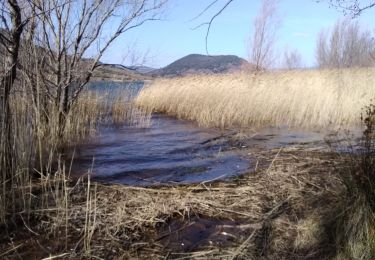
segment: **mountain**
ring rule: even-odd
[[[191,54],[179,59],[165,67],[157,70],[152,71],[151,74],[161,76],[177,76],[189,74],[216,73],[224,73],[239,69],[239,68],[248,63],[247,61],[237,56],[233,55],[220,55],[212,56],[196,54]]]

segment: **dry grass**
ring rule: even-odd
[[[21,213],[26,215],[29,220],[30,214],[35,208],[45,209],[51,206],[57,210],[63,210],[67,201],[65,190],[71,162],[63,162],[61,154],[67,145],[72,145],[95,134],[101,125],[106,124],[114,125],[119,124],[131,124],[142,127],[148,123],[151,115],[139,112],[133,103],[129,91],[125,89],[118,91],[114,98],[108,98],[109,94],[102,91],[84,91],[66,117],[66,125],[63,132],[63,136],[59,136],[59,113],[53,104],[39,105],[34,103],[26,86],[20,83],[11,96],[10,104],[12,113],[11,119],[12,121],[11,154],[13,168],[8,169],[8,174],[0,176],[0,223],[5,223]],[[35,182],[39,184],[38,189],[34,189]],[[49,203],[51,195],[55,198]]]
[[[28,233],[25,238],[13,242],[13,252],[11,246],[0,248],[0,254],[9,251],[7,257],[16,256],[15,250],[23,257],[31,257],[40,247],[36,241],[42,244],[46,252],[40,253],[40,257],[48,255],[63,255],[68,258],[91,257],[106,259],[114,258],[121,259],[163,259],[167,258],[190,259],[275,259],[329,259],[335,254],[329,237],[324,230],[330,224],[332,210],[339,200],[342,187],[336,177],[330,155],[315,151],[291,147],[287,149],[256,153],[256,158],[261,161],[261,165],[269,165],[254,174],[249,174],[230,182],[206,183],[175,187],[141,188],[116,185],[107,186],[99,184],[88,189],[87,182],[78,184],[69,188],[70,199],[66,214],[68,217],[67,228],[63,223],[56,227],[54,217],[57,213],[44,214],[44,225],[39,224],[33,227],[35,232],[40,232],[49,226],[54,232],[50,235],[38,236]],[[244,234],[234,233],[233,241],[224,247],[212,245],[202,245],[190,252],[176,251],[163,244],[160,238],[160,233],[173,219],[182,219],[187,223],[195,216],[239,220],[243,223],[237,228],[245,230]],[[58,238],[59,246],[52,242]],[[62,230],[68,230],[67,237]],[[315,235],[318,225],[320,232]],[[61,246],[66,240],[67,247]]]
[[[361,69],[325,70],[310,70],[286,71],[252,74],[242,72],[224,75],[187,76],[182,78],[164,79],[158,79],[141,92],[137,100],[137,104],[144,109],[164,113],[181,118],[197,121],[201,126],[212,126],[224,128],[236,126],[243,127],[254,127],[274,125],[286,125],[292,127],[317,128],[328,128],[351,127],[360,124],[361,109],[375,97],[375,68],[365,68]]]
[[[68,184],[69,164],[58,159],[58,146],[62,143],[54,127],[57,119],[50,110],[48,120],[43,118],[43,111],[32,103],[25,90],[13,99],[14,152],[15,170],[10,179],[0,180],[3,188],[0,197],[0,219],[6,232],[0,236],[0,257],[5,259],[20,258],[127,258],[160,259],[170,258],[189,259],[329,259],[336,256],[336,248],[340,257],[362,251],[363,244],[371,241],[354,236],[347,245],[351,248],[349,253],[336,247],[334,239],[329,235],[337,216],[336,208],[342,198],[343,186],[334,166],[345,164],[328,153],[299,147],[251,153],[260,161],[259,165],[267,165],[255,173],[246,175],[231,182],[220,182],[174,187],[143,188],[119,186],[92,185],[86,180]],[[371,69],[338,71],[308,71],[255,75],[236,74],[223,76],[188,77],[180,79],[160,80],[142,93],[138,100],[139,104],[148,111],[162,111],[181,117],[197,120],[203,125],[230,126],[261,126],[267,124],[279,124],[300,125],[306,127],[325,127],[337,124],[345,126],[358,124],[357,119],[361,104],[366,102],[372,92],[365,87],[372,84]],[[246,231],[240,234],[234,233],[233,242],[226,246],[202,245],[189,252],[181,252],[172,249],[163,243],[160,234],[176,218],[189,224],[194,216],[240,221],[239,229]],[[68,116],[63,143],[76,142],[96,132],[98,126],[103,123],[118,123],[125,119],[138,123],[145,120],[131,119],[140,113],[125,99],[119,99],[109,105],[102,95],[92,93],[83,96]],[[359,209],[353,208],[353,215],[359,217],[356,221],[371,227],[373,223],[361,221],[370,219],[367,212],[356,214]],[[311,81],[304,88],[300,87],[302,79]],[[323,90],[323,85],[327,86],[326,95],[319,95]],[[38,178],[36,183],[31,176],[36,174]],[[207,87],[201,87],[202,80],[207,83]]]
[[[375,133],[374,129],[375,123],[375,105],[371,104],[365,108],[362,119],[365,129],[362,137],[348,155],[342,155],[346,160],[345,167],[338,169],[339,175],[346,188],[341,205],[342,208],[340,213],[337,217],[336,230],[336,238],[337,248],[342,259],[358,259],[371,260],[375,258],[375,157]]]
[[[142,112],[134,105],[133,98],[133,91],[126,89],[122,89],[118,90],[106,90],[92,91],[88,90],[81,95],[70,112],[64,134],[65,143],[74,140],[81,140],[91,135],[95,135],[99,126],[105,125],[114,126],[121,124],[129,124],[138,127],[147,127],[150,123],[151,113]]]

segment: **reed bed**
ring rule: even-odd
[[[109,98],[110,91],[93,91],[89,89],[85,90],[71,109],[69,114],[65,115],[66,123],[61,136],[59,129],[59,114],[55,106],[49,103],[43,104],[36,104],[31,97],[26,84],[20,83],[10,97],[12,135],[10,139],[12,168],[8,169],[9,174],[0,176],[0,226],[5,225],[12,219],[22,217],[27,223],[36,210],[44,210],[48,212],[50,208],[59,211],[64,211],[65,204],[68,199],[66,191],[72,162],[63,160],[64,149],[68,146],[72,146],[96,134],[101,126],[106,125],[130,124],[136,127],[143,127],[149,123],[150,115],[138,111],[133,103],[132,96],[127,89],[117,90],[115,98]]]
[[[67,125],[65,133],[65,141],[79,140],[78,141],[96,134],[98,127],[103,125],[112,126],[126,124],[141,128],[149,126],[151,118],[151,114],[140,110],[136,107],[133,100],[134,94],[132,90],[126,89],[118,89],[114,90],[86,90],[86,92],[81,95],[70,112],[72,116],[68,117]]]
[[[178,78],[158,79],[142,90],[137,99],[137,104],[146,111],[161,112],[180,118],[197,121],[201,126],[226,128],[231,127],[239,127],[246,128],[250,127],[283,126],[303,128],[327,128],[331,129],[344,128],[351,128],[360,124],[360,117],[363,107],[368,104],[375,96],[375,68],[357,68],[359,69],[281,71],[258,73],[237,72],[232,74],[220,75],[194,75]]]

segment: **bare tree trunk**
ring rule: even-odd
[[[2,102],[2,107],[5,112],[8,105],[8,101],[11,88],[12,87],[16,77],[18,56],[20,43],[21,33],[22,35],[23,26],[21,16],[21,11],[19,6],[17,0],[8,0],[8,1],[12,23],[12,30],[9,37],[7,46],[5,46],[8,53],[5,58],[5,70],[6,68],[5,74],[1,80],[1,87],[3,91]]]
[[[1,165],[0,169],[4,177],[8,176],[11,168],[12,168],[12,149],[11,145],[12,139],[11,114],[9,102],[10,92],[16,78],[17,72],[17,66],[21,35],[24,27],[22,22],[21,11],[17,0],[8,0],[10,20],[11,19],[12,28],[8,35],[2,37],[6,39],[5,47],[7,54],[5,58],[5,73],[1,80],[0,87],[2,94],[0,102],[1,108],[1,137],[2,141],[1,158]]]

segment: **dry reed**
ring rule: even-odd
[[[188,259],[275,259],[325,259],[335,255],[325,226],[329,224],[332,210],[340,198],[341,187],[333,166],[330,155],[298,147],[290,147],[282,150],[266,151],[251,154],[260,160],[262,165],[270,165],[253,174],[249,174],[231,182],[206,183],[176,187],[141,188],[118,185],[98,185],[94,187],[82,182],[70,188],[69,192],[74,200],[69,202],[67,215],[69,219],[68,248],[58,247],[50,241],[43,241],[44,237],[34,237],[49,247],[48,254],[59,255],[67,253],[67,257],[80,258],[89,252],[91,257],[106,259],[116,258],[123,259],[163,259],[167,258]],[[244,230],[244,234],[234,233],[230,239],[231,243],[225,247],[203,244],[189,252],[173,250],[160,241],[160,230],[169,225],[174,219],[181,219],[188,224],[195,216],[206,218],[240,220],[239,230]],[[26,249],[34,243],[31,239],[23,244],[25,257],[30,256]],[[36,226],[34,231],[39,232],[44,227]],[[0,248],[0,252],[8,252],[10,248]],[[49,218],[53,218],[56,212],[51,212]],[[16,255],[12,250],[7,256]],[[48,225],[54,225],[52,219]]]
[[[224,75],[209,75],[199,76],[195,75],[178,78],[160,79],[153,82],[150,86],[143,89],[137,99],[137,104],[142,108],[150,111],[166,113],[173,116],[196,121],[202,126],[227,127],[248,127],[281,126],[312,128],[332,128],[336,129],[340,127],[349,128],[360,124],[361,109],[375,97],[375,68],[362,68],[360,69],[280,71],[254,74],[243,72]]]
[[[12,219],[22,219],[22,223],[28,226],[35,221],[35,218],[43,218],[52,214],[54,216],[50,227],[53,227],[52,233],[56,233],[60,227],[68,227],[67,214],[70,201],[68,182],[72,162],[64,161],[61,155],[64,151],[65,146],[74,144],[96,133],[99,127],[104,124],[137,124],[141,122],[143,127],[148,121],[149,115],[143,113],[136,114],[137,110],[132,101],[132,97],[127,89],[118,90],[115,98],[109,98],[109,91],[97,91],[85,90],[66,116],[66,121],[62,137],[59,132],[59,113],[53,104],[48,103],[43,106],[39,105],[31,97],[27,85],[20,81],[10,97],[12,136],[10,141],[12,145],[12,168],[6,169],[8,174],[0,176],[0,226],[7,226]],[[92,235],[91,228],[85,236],[85,241],[90,239]],[[86,250],[90,251],[89,243],[86,243]],[[89,220],[89,227],[93,221]],[[65,237],[69,236],[65,230]]]

